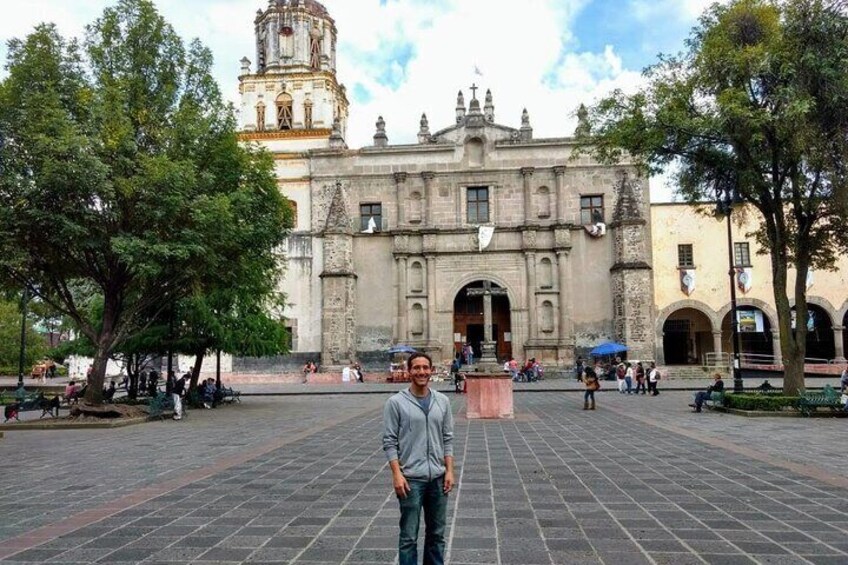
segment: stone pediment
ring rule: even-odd
[[[482,120],[478,125],[468,118],[467,123],[458,124],[445,128],[434,133],[431,137],[431,143],[440,143],[461,145],[470,138],[478,137],[487,139],[492,142],[503,141],[519,140],[520,133],[518,129],[494,123],[486,122]]]

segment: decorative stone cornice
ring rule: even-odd
[[[564,174],[566,170],[566,166],[554,166],[552,169],[555,175],[562,175]]]
[[[320,129],[292,130],[277,130],[258,132],[243,132],[238,134],[239,141],[260,141],[290,139],[313,139],[328,138],[333,130],[326,128],[318,128]]]
[[[400,184],[406,182],[408,175],[408,173],[404,172],[395,172],[397,173],[393,173],[393,177],[396,183]]]
[[[519,170],[523,176],[532,176],[535,170],[535,167],[523,167]]]
[[[647,263],[643,261],[639,261],[637,262],[620,262],[615,264],[610,268],[610,272],[622,271],[629,270],[652,270],[652,267]]]
[[[609,228],[614,228],[626,226],[644,226],[648,223],[645,219],[635,218],[629,218],[627,219],[619,220],[611,222],[608,225]]]

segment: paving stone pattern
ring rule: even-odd
[[[838,445],[844,420],[754,420],[711,413],[691,414],[685,406],[690,393],[669,392],[655,398],[600,393],[598,411],[585,413],[576,393],[516,394],[516,421],[469,421],[463,418],[464,398],[454,398],[458,487],[449,504],[448,561],[453,564],[534,564],[848,563],[848,505],[836,485],[840,470],[832,459],[817,468],[819,479],[786,468],[785,463]],[[0,443],[3,482],[0,491],[1,536],[7,539],[162,480],[198,473],[226,456],[242,460],[201,480],[187,480],[179,489],[119,510],[113,515],[6,558],[2,563],[207,564],[265,563],[340,564],[396,563],[397,509],[380,444],[382,396],[341,396],[251,399],[240,406],[192,413],[188,420],[113,430],[9,433]],[[714,445],[722,438],[765,455],[755,458]],[[707,443],[690,437],[700,428]],[[293,440],[274,449],[269,447],[289,436]],[[781,443],[781,433],[799,443]],[[689,432],[685,435],[669,431],[670,426]],[[9,457],[20,450],[28,456]]]

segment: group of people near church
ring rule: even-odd
[[[544,369],[541,363],[537,361],[535,357],[527,359],[523,364],[519,364],[512,356],[504,364],[503,368],[504,372],[509,373],[514,382],[532,382],[541,380],[544,375]]]
[[[352,363],[342,369],[342,380],[344,383],[353,382],[364,382],[364,372],[361,367],[360,363]]]
[[[578,357],[576,368],[577,379],[581,381],[585,386],[583,410],[595,410],[595,397],[594,392],[601,388],[601,379],[616,380],[619,393],[624,394],[638,394],[656,396],[660,393],[657,387],[662,375],[653,361],[646,368],[641,361],[629,362],[616,357],[614,362],[603,363],[596,358],[594,365],[590,366],[580,357]]]

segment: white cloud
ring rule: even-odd
[[[575,127],[573,112],[581,102],[590,103],[616,87],[630,92],[641,84],[640,69],[626,67],[618,54],[633,46],[609,44],[600,52],[574,49],[578,44],[575,20],[592,0],[526,0],[520,4],[487,0],[387,0],[324,0],[339,30],[338,63],[339,80],[347,85],[351,108],[347,142],[352,148],[371,144],[376,118],[381,114],[386,121],[390,143],[415,142],[421,112],[427,113],[432,131],[453,124],[457,90],[462,89],[468,103],[472,82],[481,87],[477,95],[482,98],[487,88],[493,92],[496,122],[518,128],[522,109],[527,107],[536,138],[570,135]],[[215,55],[215,75],[225,96],[237,103],[239,58],[254,58],[253,22],[257,9],[267,7],[267,0],[158,0],[157,7],[185,40],[198,36]],[[80,36],[87,25],[115,0],[30,0],[24,3],[5,0],[0,25],[0,42],[26,35],[38,21],[55,21],[64,35]],[[634,23],[657,37],[666,32],[664,23],[674,19],[677,28],[688,30],[710,0],[627,0]],[[354,98],[357,85],[369,93],[370,99],[363,101]],[[0,55],[5,56],[5,47],[0,47]],[[596,33],[603,33],[602,21]]]

